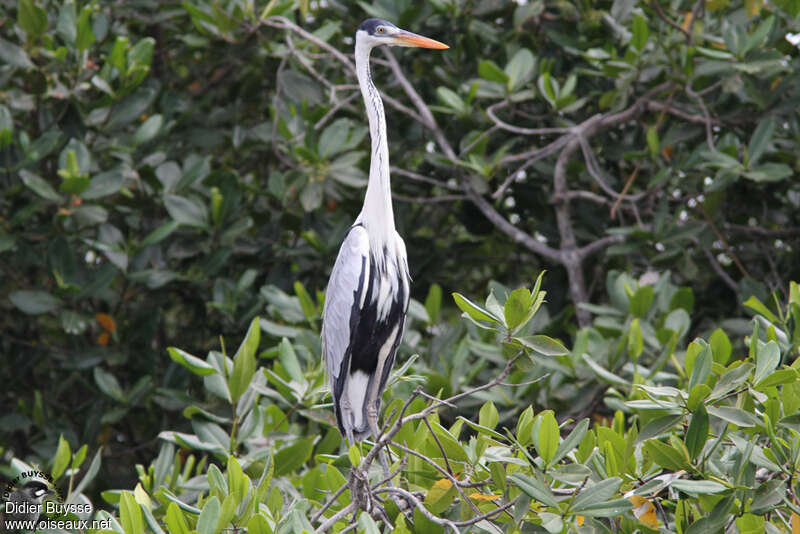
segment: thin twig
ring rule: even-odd
[[[348,487],[345,483],[335,492],[331,495],[321,509],[314,514],[311,519],[312,524],[319,520],[327,509],[335,502],[338,498]]]
[[[400,201],[412,203],[418,203],[422,204],[429,203],[452,202],[468,199],[466,195],[444,195],[433,197],[414,197],[408,196],[398,193],[392,192],[392,197]]]
[[[686,39],[687,44],[691,44],[692,34],[686,30],[683,26],[675,22],[671,19],[663,12],[658,0],[653,0],[650,4],[651,7],[654,7],[659,17],[668,24],[683,33]]]
[[[430,423],[427,418],[424,418],[423,421],[426,425],[430,433],[438,446],[445,464],[447,471],[450,475],[453,475],[453,471],[451,467],[446,453],[438,437],[434,431]]]
[[[498,118],[495,111],[500,108],[508,106],[509,102],[507,99],[489,106],[486,111],[490,119],[500,128],[510,132],[522,135],[539,135],[562,134],[566,133],[570,130],[567,128],[528,128],[515,126],[505,122]]]
[[[357,511],[355,503],[350,503],[350,504],[329,518],[324,522],[316,529],[316,533],[322,533],[326,531],[330,528],[337,522],[342,519],[348,514],[352,512],[354,516]]]
[[[712,125],[712,120],[707,107],[701,95],[692,90],[689,84],[687,84],[684,89],[687,94],[697,102],[703,113],[705,120],[706,139],[710,149],[716,153],[716,149],[713,138]]]
[[[715,257],[714,259],[713,253],[706,248],[703,248],[703,252],[714,270],[717,274],[725,283],[730,289],[736,293],[738,293],[738,286],[734,280],[728,274],[717,261]]]
[[[461,189],[457,186],[428,177],[415,172],[408,171],[399,167],[391,166],[390,169],[393,174],[398,174],[412,180],[432,184],[444,188],[457,191],[461,191]]]

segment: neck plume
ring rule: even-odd
[[[366,109],[371,137],[371,150],[369,179],[362,210],[357,220],[366,224],[371,238],[386,242],[394,232],[394,222],[390,184],[389,157],[385,117],[382,99],[371,78],[369,63],[370,49],[366,44],[357,40],[355,54],[357,75]]]

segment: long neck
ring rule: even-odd
[[[366,109],[371,137],[371,151],[369,179],[363,207],[357,220],[366,223],[371,238],[386,242],[394,233],[394,220],[391,196],[388,147],[386,125],[383,104],[378,91],[372,81],[369,64],[370,48],[357,40],[355,54],[357,75]]]

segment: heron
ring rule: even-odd
[[[322,349],[327,369],[337,423],[341,434],[352,444],[371,436],[378,437],[378,414],[381,398],[402,337],[409,301],[410,279],[405,243],[395,228],[391,194],[387,132],[383,103],[370,74],[369,60],[372,49],[382,45],[439,49],[448,49],[448,45],[399,28],[386,20],[371,18],[360,23],[355,36],[355,59],[357,76],[366,110],[371,137],[371,152],[369,177],[362,210],[346,233],[329,279],[323,312]]]

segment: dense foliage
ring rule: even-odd
[[[48,468],[68,498],[88,498],[118,518],[125,533],[139,532],[142,519],[153,530],[217,532],[231,521],[257,532],[311,530],[363,498],[344,493],[327,506],[324,491],[335,491],[375,460],[369,451],[344,449],[326,402],[318,336],[323,290],[342,235],[359,209],[366,176],[367,130],[350,54],[353,30],[365,16],[379,16],[452,45],[451,51],[375,51],[374,76],[386,99],[398,229],[407,241],[415,301],[385,416],[413,397],[391,446],[400,475],[374,495],[406,500],[408,519],[395,509],[358,516],[359,531],[404,521],[411,532],[437,531],[414,497],[436,518],[463,522],[498,509],[472,530],[643,529],[652,506],[660,528],[685,532],[788,530],[797,503],[800,309],[797,252],[799,243],[800,99],[800,4],[797,0],[552,2],[378,1],[372,4],[275,0],[76,2],[72,0],[0,0],[0,380],[0,447],[9,480],[31,463]],[[547,303],[525,293],[544,267]],[[369,475],[374,485],[384,478],[377,463]],[[458,399],[439,407],[427,395]],[[488,292],[484,310],[469,303]],[[450,292],[468,318],[459,320]],[[134,494],[101,490],[132,487]]]

